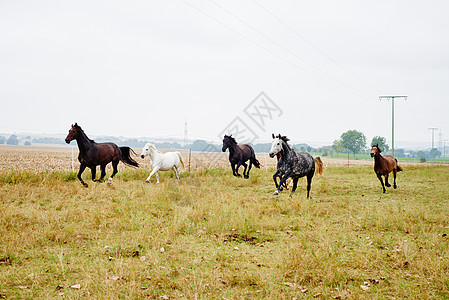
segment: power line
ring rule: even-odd
[[[366,94],[360,91],[356,89],[344,82],[338,79],[333,76],[322,70],[318,67],[309,62],[305,59],[301,57],[291,50],[265,34],[241,18],[237,16],[224,7],[213,0],[209,0],[213,3],[228,14],[235,18],[245,25],[277,46],[290,54],[309,66],[331,79],[336,81],[350,89],[354,90],[356,92],[362,94]],[[366,96],[370,97],[367,93]]]
[[[255,3],[269,14],[285,27],[289,30],[295,35],[300,38],[325,57],[332,62],[354,77],[361,81],[368,86],[380,92],[384,92],[383,91],[365,80],[361,77],[350,70],[331,57],[307,39],[302,35],[300,34],[290,26],[265,7],[255,0],[252,1]]]
[[[213,21],[225,27],[233,32],[242,38],[248,41],[254,45],[265,50],[274,56],[282,60],[293,67],[302,71],[318,79],[341,89],[348,89],[340,86],[309,71],[274,52],[268,48],[250,38],[246,36],[214,17],[204,11],[198,7],[189,2],[185,0],[182,1]],[[371,98],[366,94],[362,94],[354,89],[352,92],[358,94],[362,97],[369,99]]]

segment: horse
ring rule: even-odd
[[[387,192],[386,191],[385,186],[390,187],[392,186],[388,182],[389,172],[393,172],[394,183],[393,184],[394,189],[398,188],[397,187],[396,182],[396,173],[404,170],[398,165],[397,159],[390,155],[381,156],[380,153],[382,152],[378,145],[378,144],[372,146],[370,155],[374,158],[374,170],[378,178],[381,183],[383,189],[383,193]],[[385,178],[385,185],[382,179],[382,174]]]
[[[159,178],[158,171],[166,171],[172,169],[175,173],[178,180],[180,179],[179,167],[181,164],[184,169],[184,163],[182,159],[181,153],[179,151],[163,153],[156,149],[155,145],[151,144],[152,143],[147,143],[143,148],[141,155],[141,158],[144,159],[146,155],[149,155],[151,165],[153,169],[149,176],[145,181],[149,183],[151,176],[156,172],[157,183],[159,183]]]
[[[282,153],[278,163],[278,167],[276,173],[272,176],[275,183],[276,189],[273,195],[278,195],[279,191],[282,190],[282,186],[288,178],[292,178],[293,182],[293,186],[289,198],[291,198],[296,189],[299,178],[306,176],[307,178],[307,199],[309,197],[312,179],[315,173],[322,174],[323,172],[323,163],[320,157],[313,157],[308,153],[303,152],[297,153],[288,145],[289,139],[285,136],[271,134],[273,138],[271,149],[268,155],[272,158],[278,153]],[[282,176],[282,178],[278,184],[276,178]]]
[[[139,164],[131,158],[130,153],[137,155],[130,147],[119,147],[113,143],[97,143],[93,140],[89,139],[81,127],[76,122],[75,125],[72,124],[65,141],[68,145],[72,140],[76,140],[79,150],[78,159],[80,163],[79,171],[77,177],[83,185],[88,188],[88,184],[82,180],[81,176],[87,166],[91,169],[92,177],[92,182],[103,182],[106,172],[106,165],[112,162],[113,172],[108,180],[109,184],[118,171],[117,166],[120,161],[129,166],[139,167]],[[99,180],[96,180],[96,166],[100,164],[101,176]]]
[[[256,168],[260,168],[260,164],[255,155],[254,149],[248,144],[238,145],[235,139],[232,135],[225,135],[223,140],[222,153],[229,149],[229,159],[234,176],[238,177],[242,176],[238,172],[239,167],[243,164],[244,168],[243,175],[245,179],[249,179],[249,173],[251,169],[253,164]],[[249,160],[249,167],[246,162]]]

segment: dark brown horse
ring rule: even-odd
[[[390,172],[393,172],[394,181],[393,186],[395,190],[397,188],[396,181],[396,173],[403,170],[398,164],[397,160],[393,156],[389,155],[381,156],[380,153],[382,152],[378,145],[378,144],[372,146],[371,153],[371,157],[374,157],[374,170],[378,178],[382,185],[383,193],[387,192],[386,191],[385,186],[390,187],[392,186],[388,182],[388,177]],[[385,176],[385,185],[384,183],[381,176]]]
[[[222,151],[224,152],[229,148],[229,159],[234,176],[242,176],[238,172],[239,167],[242,165],[245,167],[243,173],[245,179],[249,178],[249,173],[253,163],[256,168],[260,168],[260,162],[256,159],[254,150],[249,144],[238,145],[235,139],[230,134],[229,136],[225,135],[223,140],[223,144]],[[249,160],[249,166],[245,162]]]
[[[119,147],[113,143],[98,143],[88,138],[80,126],[76,122],[75,125],[71,125],[71,128],[65,140],[68,145],[72,140],[76,140],[79,150],[79,154],[78,159],[80,163],[79,171],[77,177],[84,186],[87,187],[89,186],[82,180],[81,176],[87,166],[91,169],[92,177],[92,181],[96,182],[96,166],[100,164],[101,176],[98,181],[102,182],[106,174],[105,168],[108,163],[112,162],[113,170],[112,176],[108,179],[109,183],[118,171],[117,168],[119,161],[123,162],[127,165],[137,167],[139,166],[137,162],[130,157],[130,152],[136,154],[130,147]]]

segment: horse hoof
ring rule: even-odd
[[[149,183],[149,180],[145,180],[146,183]]]
[[[279,195],[277,194],[279,193],[277,189],[273,194],[274,195]]]
[[[292,195],[289,195],[288,198],[291,199],[292,199]]]
[[[249,176],[247,175],[244,176],[245,179],[249,179]]]
[[[397,189],[397,185],[394,185],[394,189]]]

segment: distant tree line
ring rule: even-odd
[[[291,147],[296,151],[302,152],[319,153],[324,156],[336,154],[337,158],[339,153],[352,153],[354,157],[357,153],[365,154],[369,154],[371,145],[378,144],[384,154],[391,154],[390,149],[385,137],[377,136],[372,139],[368,149],[367,144],[367,140],[365,136],[362,132],[355,130],[348,130],[341,135],[339,139],[335,140],[332,145],[315,148],[304,143],[295,144]],[[175,141],[171,142],[155,142],[146,140],[132,139],[122,140],[113,136],[97,137],[95,142],[113,142],[121,146],[142,147],[149,142],[153,143],[157,148],[164,149],[190,149],[193,151],[216,152],[221,152],[222,145],[210,143],[204,140],[196,140],[191,143],[184,146]],[[441,157],[442,153],[436,148],[429,150],[407,151],[403,148],[395,149],[395,157],[399,158],[404,157],[415,158],[424,160]],[[26,145],[37,144],[65,144],[64,140],[60,138],[48,137],[32,138],[28,136],[24,140],[20,140]],[[15,145],[19,145],[19,138],[15,135],[11,135],[8,139],[0,135],[0,144]],[[256,152],[269,152],[271,148],[271,143],[250,144]]]
[[[4,136],[0,136],[0,144],[14,145],[18,145],[19,143],[19,141],[16,135],[11,135],[7,140]]]
[[[31,142],[33,143],[48,144],[65,144],[65,142],[63,139],[59,138],[46,137],[43,137],[39,138],[33,138]]]

